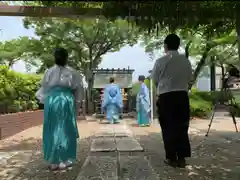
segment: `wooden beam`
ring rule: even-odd
[[[54,7],[50,7],[30,6],[14,6],[4,5],[0,5],[0,16],[20,16],[39,17],[82,17],[86,18],[89,17],[91,18],[95,17],[103,15],[102,14],[102,9],[100,8],[76,8],[70,7],[72,8]]]

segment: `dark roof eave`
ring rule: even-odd
[[[56,7],[51,7],[31,6],[16,6],[0,5],[0,16],[20,16],[39,17],[93,17],[100,16],[103,14],[101,8],[76,8],[70,7],[72,8]]]
[[[163,16],[159,16],[159,13],[155,15],[156,14],[152,15],[148,13],[140,11],[140,12],[136,11],[131,13],[124,11],[125,12],[120,11],[117,13],[114,12],[112,13],[108,11],[112,9],[96,8],[91,8],[69,7],[55,7],[35,6],[16,6],[0,5],[0,16],[18,16],[41,17],[65,17],[74,18],[75,17],[93,18],[97,16],[105,16],[108,18],[119,18],[117,17],[129,18],[130,13],[131,15],[131,19],[142,19],[146,18],[150,19],[151,18],[164,20],[165,18],[162,17],[174,18],[176,14],[180,15],[178,20],[183,19],[187,19],[200,18],[203,14],[199,14],[194,10],[189,9],[187,14],[185,11],[176,11],[174,16],[172,13],[168,14],[168,13]],[[216,9],[216,12],[212,12],[209,14],[213,17],[210,18],[218,18],[225,17],[225,12],[224,14],[220,11]],[[230,17],[226,17],[227,18],[235,18],[232,14]],[[188,16],[190,12],[191,16]],[[123,13],[118,13],[121,12]],[[230,13],[233,14],[235,13]]]

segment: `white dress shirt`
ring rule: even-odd
[[[188,91],[189,82],[191,81],[192,77],[192,67],[190,61],[183,55],[178,53],[178,51],[169,51],[166,55],[156,60],[156,61],[153,68],[151,76],[153,80],[153,81],[157,86],[157,93],[158,95],[169,92],[176,91]]]

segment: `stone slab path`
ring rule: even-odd
[[[149,162],[143,154],[136,156],[129,156],[129,152],[142,152],[145,150],[143,148],[135,138],[131,130],[124,124],[108,124],[102,126],[99,131],[95,132],[91,147],[91,151],[84,164],[76,180],[157,180],[159,179]],[[110,156],[108,152],[115,152],[115,155]],[[101,153],[102,154],[96,154],[96,152]]]
[[[97,138],[93,139],[91,147],[91,152],[105,152],[116,151],[116,149],[115,138],[111,137],[99,137],[101,138]]]
[[[142,151],[144,150],[134,137],[132,132],[126,125],[122,124],[118,124],[110,125],[112,124],[108,124],[103,126],[102,126],[99,131],[96,132],[92,142],[91,148],[91,152],[98,152],[123,151],[127,151],[125,152],[134,151]]]
[[[117,151],[124,152],[131,152],[140,151],[140,152],[144,150],[136,139],[131,137],[120,137],[115,139],[116,141],[116,147]]]

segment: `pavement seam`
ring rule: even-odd
[[[117,148],[116,150],[117,166],[117,178],[120,180],[121,178],[121,173],[120,158],[120,152]],[[115,128],[116,130],[116,127],[112,127],[115,129],[113,129],[114,135],[113,133],[114,143],[117,144],[117,142],[116,137],[117,139]],[[85,167],[83,166],[87,163],[86,161],[92,153],[95,153],[93,152],[91,152],[92,145],[92,144],[91,142],[90,151],[91,153],[89,153],[82,167]],[[123,122],[124,131],[125,130],[130,130],[132,133],[132,130],[128,128],[127,124],[125,123],[127,122]],[[136,140],[140,145],[142,147],[141,145],[135,137],[136,136],[131,137]],[[151,166],[149,161],[148,160],[148,164],[153,170],[152,166]],[[79,173],[80,174],[82,169],[81,169]],[[125,152],[129,152],[131,151],[127,151]],[[95,134],[94,136],[96,138]],[[97,132],[94,133],[96,134]]]

